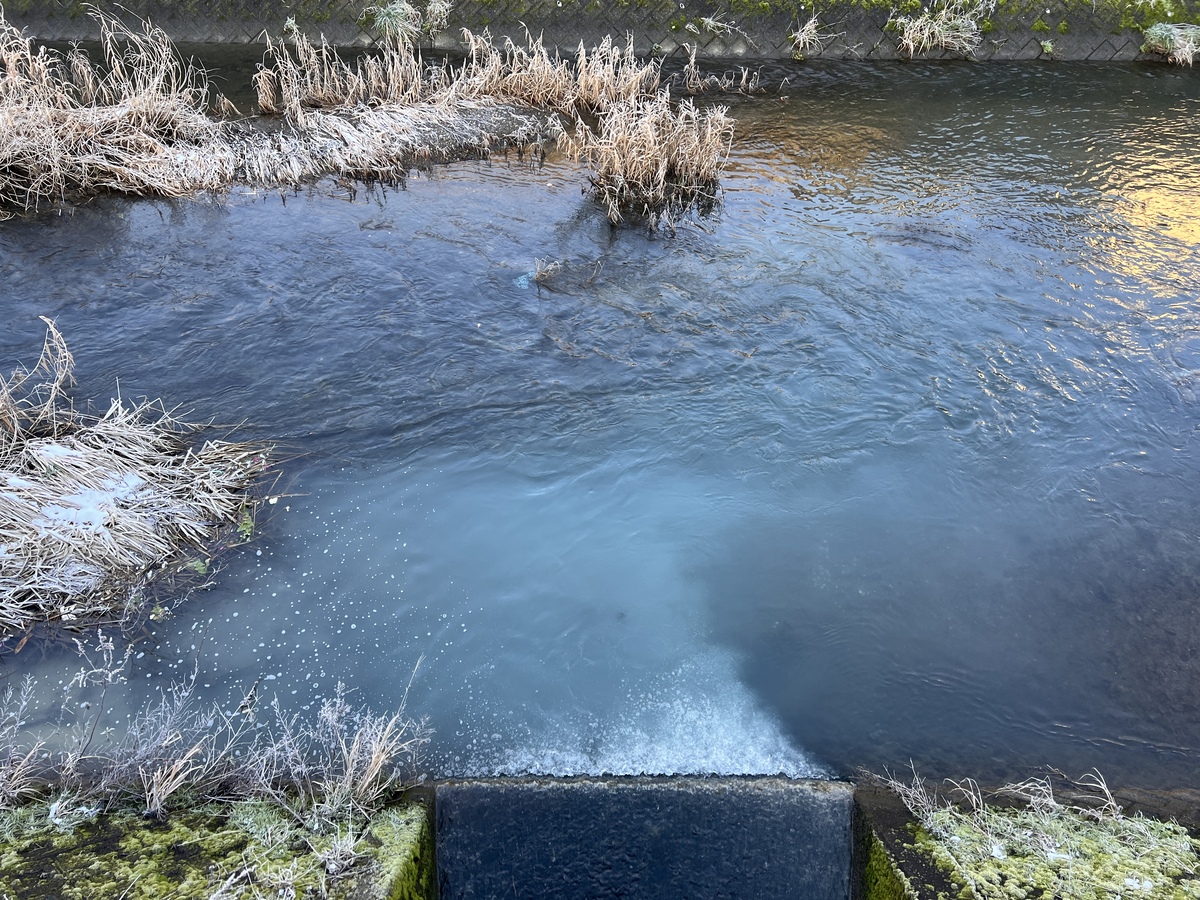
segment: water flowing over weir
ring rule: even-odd
[[[818,773],[918,762],[931,773],[1003,777],[1046,762],[1075,772],[1097,765],[1112,779],[1169,784],[1190,777],[1200,756],[1200,727],[1191,711],[1200,681],[1200,514],[1195,493],[1200,355],[1200,191],[1195,184],[1200,81],[1194,72],[1154,67],[913,65],[797,68],[785,93],[735,103],[738,128],[721,212],[669,240],[611,228],[578,192],[584,173],[553,156],[540,167],[512,158],[438,168],[385,193],[326,183],[287,197],[243,193],[176,203],[101,201],[66,214],[0,225],[4,360],[28,359],[51,315],[75,351],[79,398],[161,396],[296,452],[259,540],[227,555],[217,581],[139,644],[128,686],[108,694],[114,726],[153,691],[196,670],[201,694],[235,704],[251,683],[298,711],[344,681],[376,709],[395,704],[423,654],[408,702],[438,730],[428,761],[434,773]],[[6,658],[5,675],[37,675],[50,718],[78,659],[51,650]],[[538,258],[564,264],[540,288],[532,275]]]

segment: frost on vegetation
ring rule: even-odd
[[[788,35],[792,43],[792,57],[799,62],[809,56],[819,54],[831,41],[840,36],[822,30],[821,24],[817,16],[813,15],[806,23],[798,27]]]
[[[591,180],[595,196],[605,208],[613,225],[629,217],[647,220],[653,229],[659,222],[670,228],[674,220],[690,210],[710,208],[716,201],[720,172],[728,155],[733,126],[723,107],[698,108],[688,99],[675,106],[664,91],[653,98],[612,105],[601,118],[598,133],[578,121],[574,135],[566,142],[569,153],[588,162],[596,173]]]
[[[78,645],[85,663],[70,686],[100,686],[101,698],[91,719],[44,740],[31,737],[25,724],[33,682],[0,698],[0,896],[30,896],[24,889],[44,877],[42,854],[53,855],[56,874],[82,863],[81,884],[43,896],[203,896],[208,897],[343,896],[326,888],[338,881],[374,872],[421,837],[421,808],[391,806],[409,786],[430,729],[406,714],[403,701],[394,713],[380,715],[349,703],[344,685],[320,705],[313,721],[286,714],[275,702],[266,721],[258,722],[256,690],[253,686],[237,710],[195,706],[191,683],[175,687],[138,713],[123,737],[101,727],[104,687],[126,679],[130,654],[120,655],[112,640],[99,633],[96,649]],[[197,843],[207,863],[185,876],[190,886],[164,882],[175,870],[155,869],[180,841]],[[98,835],[108,847],[120,845],[112,861],[118,869],[129,859],[129,872],[95,867]],[[166,851],[151,845],[169,835]]]
[[[182,60],[166,33],[146,23],[132,30],[96,11],[106,69],[95,66],[81,49],[65,55],[38,46],[0,17],[0,130],[0,218],[108,192],[176,197],[239,183],[261,186],[294,185],[329,174],[362,180],[402,181],[414,164],[481,156],[506,147],[540,149],[563,134],[560,115],[576,122],[585,158],[611,160],[610,147],[635,125],[652,166],[600,170],[595,179],[614,222],[637,207],[653,221],[671,221],[681,198],[710,199],[728,150],[729,122],[722,109],[699,113],[688,103],[674,104],[661,83],[659,61],[638,59],[631,40],[623,47],[609,37],[565,60],[528,32],[525,42],[462,31],[463,59],[427,65],[416,48],[419,38],[445,29],[451,11],[450,0],[430,0],[423,10],[405,0],[392,0],[369,8],[363,21],[379,33],[378,47],[350,64],[323,40],[311,42],[290,19],[281,38],[268,40],[264,59],[252,80],[261,121],[254,127],[210,117],[207,72]],[[137,495],[141,485],[119,479],[98,482],[70,501],[77,514],[58,513],[50,520],[94,521]],[[700,77],[693,50],[681,87],[692,94],[712,89],[752,92],[758,89],[757,74]],[[735,33],[733,24],[714,17],[705,26],[715,33]],[[639,168],[653,177],[627,185],[616,182]],[[219,96],[213,105],[217,113],[228,114],[232,105]],[[603,135],[591,130],[594,117],[604,117]],[[817,33],[804,41],[819,43],[827,38]]]
[[[1185,24],[1156,23],[1145,30],[1142,51],[1166,56],[1172,62],[1192,66],[1196,57],[1200,52],[1200,26]]]
[[[386,3],[367,7],[364,11],[361,22],[387,40],[393,40],[408,45],[415,44],[424,34],[432,38],[446,29],[453,6],[448,0],[429,0],[424,11],[404,0],[390,0]]]
[[[0,634],[24,631],[37,622],[58,621],[68,623],[121,618],[135,611],[144,587],[187,552],[207,548],[221,527],[232,525],[253,505],[249,492],[268,466],[268,449],[251,444],[209,440],[196,447],[187,438],[198,429],[175,421],[158,403],[129,405],[118,397],[102,416],[77,413],[67,397],[73,362],[64,340],[51,321],[46,318],[47,334],[38,364],[0,379]]]
[[[889,24],[900,33],[900,49],[911,58],[936,49],[948,50],[970,58],[981,41],[982,30],[981,23],[995,10],[995,0],[935,0],[917,16],[893,16]]]
[[[1200,857],[1196,856],[1200,845],[1180,824],[1124,814],[1098,772],[1073,783],[1089,793],[1090,801],[1074,805],[1059,802],[1047,777],[1005,786],[994,795],[1016,806],[989,805],[975,781],[949,782],[953,801],[941,799],[914,771],[911,784],[890,776],[882,780],[902,798],[924,830],[918,842],[940,865],[981,900],[1015,900],[1048,897],[1077,900],[1111,897],[1158,899],[1200,897]]]

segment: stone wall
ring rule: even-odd
[[[816,15],[824,46],[806,48],[802,57],[869,60],[902,58],[900,34],[889,22],[896,15],[920,15],[922,0],[859,0],[833,3],[807,0],[455,0],[448,27],[434,42],[439,49],[455,49],[462,27],[523,40],[525,26],[544,35],[547,44],[570,52],[581,41],[592,46],[608,33],[622,39],[631,34],[639,53],[680,54],[694,47],[701,56],[777,59],[797,56],[791,35]],[[983,35],[974,59],[1053,59],[1107,61],[1160,58],[1141,54],[1142,29],[1158,21],[1200,23],[1200,0],[999,0],[994,11],[981,21]],[[324,34],[331,43],[344,46],[369,46],[373,37],[359,21],[370,0],[126,0],[120,5],[97,0],[101,9],[151,19],[179,42],[257,42],[264,32],[278,36],[290,17],[309,35]],[[98,37],[98,29],[81,0],[8,0],[4,11],[10,22],[44,40],[84,40]],[[922,58],[962,58],[962,54],[932,50]]]

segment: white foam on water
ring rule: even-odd
[[[738,679],[732,656],[722,652],[695,647],[699,655],[666,674],[653,678],[651,684],[633,688],[611,714],[602,718],[567,719],[522,743],[508,744],[481,738],[471,750],[450,762],[455,774],[470,777],[531,774],[560,776],[581,775],[782,775],[794,778],[829,777],[831,772],[794,746],[783,733],[776,717],[765,711]]]

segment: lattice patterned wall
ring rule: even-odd
[[[526,24],[548,44],[570,52],[582,41],[590,46],[609,33],[622,41],[631,34],[639,53],[680,53],[693,46],[701,57],[787,58],[793,56],[792,33],[812,16],[802,0],[683,0],[456,0],[448,29],[435,41],[438,48],[455,49],[461,28],[488,29],[494,37],[510,36],[522,41]],[[1074,0],[1004,0],[975,53],[976,59],[1029,59],[1051,56],[1061,59],[1105,61],[1138,59],[1142,38],[1136,26],[1145,23],[1138,0],[1105,0],[1096,4]],[[117,13],[148,18],[178,41],[217,42],[258,42],[264,32],[278,36],[290,16],[310,35],[324,34],[331,43],[348,46],[371,44],[372,38],[357,21],[371,0],[126,0],[120,5],[99,3]],[[822,4],[819,19],[826,40],[823,49],[806,51],[805,58],[891,59],[901,56],[897,31],[887,25],[893,10],[883,0]],[[98,33],[81,0],[8,0],[4,11],[10,22],[45,40],[93,40]],[[1200,0],[1176,0],[1185,20],[1200,21]],[[923,58],[953,58],[959,54],[933,50]]]

